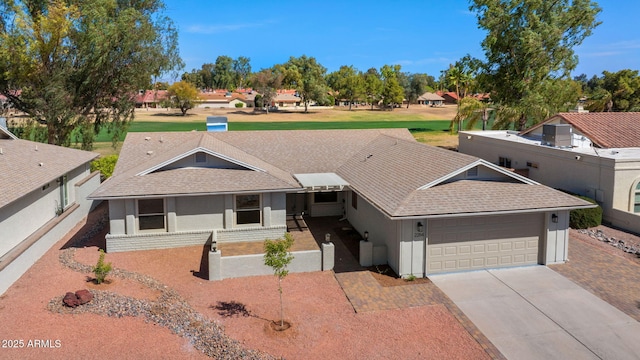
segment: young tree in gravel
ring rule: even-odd
[[[352,110],[352,105],[362,94],[364,90],[364,81],[361,73],[352,66],[341,66],[339,70],[328,75],[327,78],[329,85],[333,90],[337,92],[336,97],[340,99],[349,100],[349,110]]]
[[[362,75],[363,77],[364,88],[363,90],[365,95],[367,99],[371,105],[371,110],[373,110],[374,104],[378,102],[381,97],[383,84],[381,78],[380,74],[376,68],[370,68]]]
[[[194,107],[195,102],[198,98],[198,91],[193,84],[186,81],[181,81],[173,84],[168,88],[168,93],[170,100],[173,105],[181,110],[183,116],[185,116],[188,110]]]
[[[284,317],[282,292],[282,280],[288,275],[288,271],[287,267],[294,258],[290,251],[290,250],[294,242],[293,236],[289,233],[285,233],[284,239],[271,240],[269,239],[265,240],[264,247],[265,252],[264,259],[264,264],[272,268],[276,277],[278,278],[278,290],[280,298],[280,307],[281,313],[280,326],[284,327]]]
[[[479,27],[489,32],[482,43],[486,59],[485,69],[487,83],[490,87],[492,100],[504,108],[510,108],[514,114],[515,128],[523,130],[530,119],[534,122],[541,121],[540,114],[551,113],[557,111],[549,107],[548,96],[542,91],[546,81],[568,78],[578,62],[574,53],[573,48],[581,44],[598,24],[596,17],[601,10],[596,2],[589,0],[562,0],[552,1],[530,0],[472,0],[470,10],[477,13]]]
[[[170,19],[162,15],[165,6],[161,0],[136,1],[80,0],[6,0],[0,2],[0,94],[4,95],[16,109],[24,112],[42,128],[46,127],[47,143],[69,146],[73,135],[84,149],[91,149],[96,135],[102,129],[107,129],[115,144],[134,116],[135,94],[141,89],[150,88],[152,77],[183,67],[178,54],[177,32]]]

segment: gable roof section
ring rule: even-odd
[[[0,126],[0,139],[12,139],[14,140],[19,139],[16,136],[6,129],[4,127]]]
[[[425,93],[419,96],[417,100],[434,101],[443,101],[446,100],[442,97],[434,93],[429,92],[425,92]]]
[[[547,120],[522,132],[521,135],[527,134],[540,128],[545,124],[556,122],[572,125],[575,129],[588,138],[597,146],[603,148],[617,148],[640,147],[640,112],[594,112],[592,113],[558,113]]]
[[[99,156],[97,153],[73,149],[41,143],[18,139],[14,138],[0,138],[0,183],[3,187],[0,191],[0,208],[51,182],[77,168],[83,166]]]

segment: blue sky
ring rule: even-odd
[[[336,1],[332,0],[318,1],[221,1],[165,0],[167,14],[174,22],[178,29],[181,56],[186,65],[184,71],[199,69],[203,63],[214,63],[219,55],[250,57],[253,72],[287,61],[290,56],[312,56],[330,72],[336,70],[342,65],[352,65],[363,71],[371,67],[379,68],[385,64],[401,64],[403,72],[426,73],[437,78],[441,71],[468,53],[476,57],[483,58],[481,43],[485,36],[484,31],[478,29],[475,15],[468,10],[469,2],[460,0],[382,1]],[[604,9],[598,17],[602,24],[575,50],[580,62],[573,74],[601,75],[602,71],[616,71],[624,69],[640,70],[640,30],[639,26],[640,0],[600,0],[599,5]]]

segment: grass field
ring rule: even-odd
[[[206,116],[227,116],[230,131],[265,130],[296,130],[341,129],[396,128],[408,128],[417,140],[428,144],[450,148],[457,148],[457,136],[448,134],[450,121],[455,115],[455,106],[438,108],[416,107],[397,109],[393,111],[383,111],[360,108],[351,112],[343,108],[334,109],[312,110],[308,113],[297,111],[283,111],[268,113],[257,113],[249,109],[191,109],[185,117],[178,112],[162,109],[137,109],[134,121],[130,124],[129,132],[190,131],[206,131]],[[118,153],[120,147],[112,148],[110,135],[103,131],[98,135],[93,149],[103,155]],[[120,140],[124,140],[124,135]]]

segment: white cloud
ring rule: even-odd
[[[186,32],[190,33],[201,34],[215,34],[228,32],[232,32],[244,29],[255,28],[261,27],[274,22],[268,21],[267,22],[253,23],[222,24],[210,25],[206,25],[198,24],[192,25],[186,28]]]

